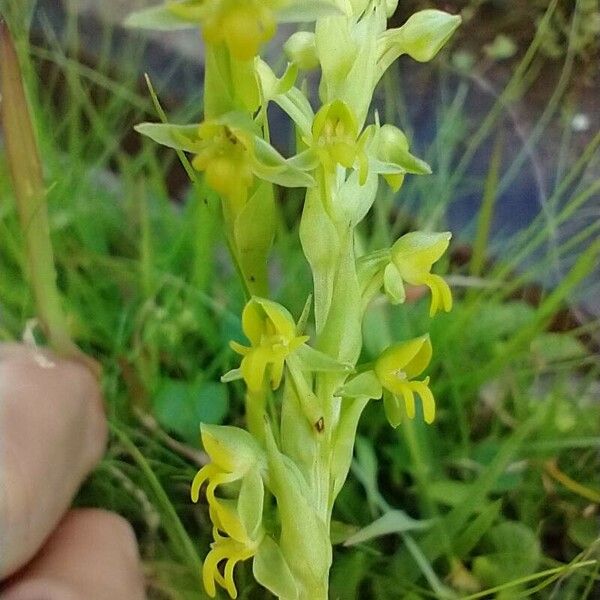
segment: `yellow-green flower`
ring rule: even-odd
[[[184,20],[197,23],[202,27],[203,35],[206,42],[210,44],[224,43],[235,58],[239,60],[249,60],[258,54],[260,47],[274,36],[276,28],[275,11],[281,3],[275,0],[186,0],[182,2],[172,2],[168,4],[169,10],[178,17]]]
[[[388,419],[393,426],[398,426],[405,411],[407,418],[413,419],[415,415],[415,393],[419,395],[422,403],[424,420],[428,424],[432,423],[435,417],[435,403],[433,395],[429,387],[429,376],[421,381],[415,380],[429,365],[432,355],[432,346],[428,334],[409,341],[393,345],[382,353],[375,363],[374,371],[384,390],[384,405]],[[404,404],[404,411],[400,404],[401,400]]]
[[[239,207],[243,206],[248,196],[248,191],[254,180],[250,150],[252,139],[242,131],[234,130],[227,125],[214,121],[205,121],[198,126],[198,146],[197,153],[192,163],[195,169],[205,172],[206,181],[209,186],[223,197],[228,199]]]
[[[349,106],[341,100],[335,100],[321,107],[315,116],[312,127],[312,140],[305,140],[316,152],[324,166],[329,169],[338,164],[346,168],[352,168],[358,159],[362,181],[366,180],[368,164],[367,157],[365,150],[366,136],[359,137],[359,129],[357,120]]]
[[[298,335],[296,325],[290,313],[282,305],[266,299],[254,297],[247,303],[242,315],[242,329],[252,345],[247,347],[235,342],[231,342],[231,348],[243,356],[240,369],[243,377],[250,391],[259,391],[264,389],[266,377],[270,383],[272,389],[277,389],[281,382],[286,358],[308,340],[308,336]]]
[[[246,431],[238,428],[203,424],[201,428],[202,442],[211,462],[199,471],[192,482],[191,491],[192,502],[197,502],[203,483],[208,482],[206,493],[213,530],[214,541],[203,565],[203,580],[207,593],[213,598],[216,593],[216,583],[226,589],[232,598],[236,598],[237,592],[233,578],[234,567],[239,562],[254,556],[263,537],[262,516],[264,497],[264,488],[260,470],[265,468],[266,460],[264,453],[254,438]],[[218,486],[240,481],[238,497],[234,499],[217,497],[215,492]],[[225,560],[223,573],[218,567]]]
[[[405,296],[403,282],[413,285],[426,285],[431,291],[430,316],[434,316],[439,310],[450,311],[452,307],[452,296],[449,286],[441,276],[431,273],[432,265],[439,260],[448,248],[451,236],[449,232],[437,233],[411,232],[401,237],[393,246],[391,250],[391,261],[384,270],[384,288],[388,296],[395,302],[404,302]]]

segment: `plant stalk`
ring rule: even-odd
[[[35,301],[39,321],[51,347],[61,356],[81,358],[81,353],[72,340],[56,283],[57,276],[54,263],[45,191],[40,157],[22,79],[20,66],[12,37],[5,22],[0,20],[0,81],[2,93],[1,118],[6,147],[6,154],[18,209],[27,255],[28,274]]]

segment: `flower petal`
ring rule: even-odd
[[[191,489],[191,498],[194,503],[198,502],[200,490],[203,483],[213,477],[219,470],[217,466],[211,463],[202,467],[195,476],[192,482]]]
[[[429,378],[427,378],[421,382],[413,382],[413,389],[420,395],[423,409],[424,420],[428,424],[434,423],[435,415],[435,400],[431,391],[428,385],[429,383]]]
[[[399,386],[402,391],[402,396],[405,405],[407,417],[410,419],[414,419],[416,410],[415,405],[414,393],[409,384],[404,384]]]
[[[269,349],[261,346],[253,349],[248,355],[244,357],[241,363],[241,370],[245,381],[249,389],[253,391],[258,391],[263,389],[266,369],[268,363],[270,362]]]

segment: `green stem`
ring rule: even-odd
[[[6,147],[6,151],[27,253],[28,272],[40,323],[53,349],[63,356],[77,357],[81,354],[72,341],[57,286],[46,199],[46,192],[43,181],[41,162],[21,75],[19,63],[12,38],[6,24],[0,20],[0,61],[1,69],[0,82],[3,95],[1,115]]]

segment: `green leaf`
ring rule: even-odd
[[[377,455],[370,440],[362,436],[357,436],[355,442],[355,450],[356,458],[352,465],[352,471],[354,475],[364,487],[371,510],[373,516],[375,516],[377,506],[385,505],[385,501],[381,503],[382,497],[378,485],[378,472],[379,468]]]
[[[195,152],[198,148],[198,125],[179,125],[163,123],[142,123],[133,127],[137,132],[148,137],[159,144],[178,150],[182,150],[188,152]]]
[[[458,557],[465,558],[479,542],[480,540],[493,524],[499,516],[502,505],[501,499],[484,506],[481,511],[453,540],[453,549]]]
[[[378,519],[351,536],[344,542],[344,546],[351,546],[366,542],[372,539],[386,535],[404,533],[409,531],[422,530],[430,527],[431,521],[420,521],[412,518],[404,512],[399,510],[388,511]]]
[[[265,536],[258,549],[253,561],[253,574],[257,582],[267,589],[279,598],[284,598],[287,600],[295,600],[300,596],[293,576],[282,552],[278,544],[269,536]]]
[[[196,28],[197,24],[181,18],[172,12],[167,5],[159,5],[131,13],[123,22],[126,27],[158,30],[167,31]]]
[[[360,529],[355,525],[346,523],[333,519],[332,520],[330,526],[331,543],[334,545],[342,544]]]
[[[227,414],[229,406],[228,395],[225,386],[200,379],[194,382],[171,379],[164,379],[161,384],[153,400],[153,411],[157,420],[165,430],[180,437],[188,443],[196,447],[199,447],[199,431],[200,423],[221,423]]]
[[[487,494],[492,490],[518,452],[521,446],[543,422],[546,406],[540,406],[538,411],[526,421],[518,426],[497,448],[490,463],[482,470],[478,478],[472,483],[468,502],[462,502],[441,518],[440,528],[436,528],[424,535],[420,542],[420,546],[428,560],[433,562],[442,554],[443,550],[439,540],[439,530],[443,530],[451,538],[457,536],[467,526],[474,511],[485,502]],[[419,577],[420,572],[418,567],[408,551],[401,550],[394,560],[394,568],[398,570],[398,575],[407,580],[414,581]]]
[[[584,550],[592,547],[592,544],[596,543],[599,538],[597,517],[587,518],[580,517],[582,518],[577,518],[569,525],[568,532],[568,536],[571,541],[579,547]]]
[[[539,543],[534,533],[524,523],[507,521],[496,526],[489,531],[486,540],[490,553],[476,557],[473,562],[473,574],[491,588],[526,576],[534,572],[538,566],[541,555]]]
[[[451,480],[440,480],[438,481],[433,481],[428,484],[428,493],[430,497],[438,502],[447,506],[455,506],[466,500],[469,494],[470,484],[464,482]]]

